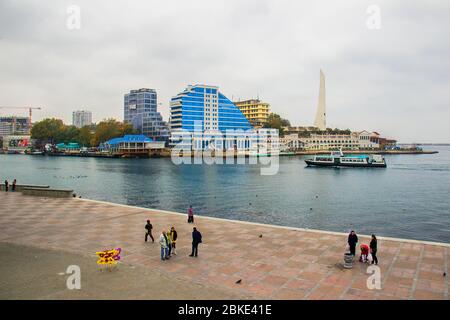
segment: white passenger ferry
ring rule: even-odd
[[[386,162],[383,156],[379,155],[367,155],[363,154],[359,155],[343,155],[342,150],[333,152],[329,155],[315,155],[313,159],[309,159],[305,160],[307,166],[332,167],[371,167],[386,168]]]

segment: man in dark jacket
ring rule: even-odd
[[[150,220],[147,220],[147,224],[145,226],[146,232],[145,237],[145,241],[146,243],[149,236],[151,238],[153,243],[154,243],[154,237],[152,235],[152,231],[153,227],[151,223],[150,224]]]
[[[377,239],[375,235],[373,233],[372,235],[370,244],[370,248],[372,257],[372,264],[374,264],[374,263],[378,265],[377,252]]]
[[[356,253],[356,245],[358,242],[358,238],[355,232],[355,231],[352,230],[348,237],[348,243],[350,248],[350,252],[354,257]]]
[[[189,255],[192,257],[197,257],[198,255],[198,247],[199,243],[202,243],[202,236],[200,232],[198,231],[197,231],[196,227],[193,228],[192,237],[193,241],[192,242],[192,253]]]

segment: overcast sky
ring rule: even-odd
[[[92,110],[94,122],[110,117],[123,120],[123,94],[132,89],[145,87],[157,89],[161,113],[168,120],[170,98],[181,91],[189,84],[199,83],[219,86],[222,93],[231,99],[245,99],[258,97],[271,104],[272,111],[290,120],[293,125],[312,125],[317,104],[320,68],[326,75],[327,123],[331,127],[372,130],[404,142],[450,142],[450,1],[373,1],[357,0],[351,1],[235,0],[73,1],[41,1],[0,0],[0,106],[42,106],[43,110],[34,112],[34,120],[57,116],[70,124],[72,111],[78,109]],[[66,22],[73,22],[66,8],[76,4],[81,10],[81,29],[69,29]],[[373,29],[376,13],[366,9],[375,4],[380,10],[380,29]],[[26,115],[26,111],[0,109],[1,116],[13,112]]]

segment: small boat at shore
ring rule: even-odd
[[[386,168],[386,162],[383,156],[375,154],[371,155],[362,154],[354,155],[344,155],[342,150],[333,152],[329,155],[315,155],[314,158],[305,160],[307,166],[328,167],[367,167],[382,168]]]
[[[30,151],[25,154],[32,155],[44,155],[44,152],[42,151]]]

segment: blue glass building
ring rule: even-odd
[[[243,136],[252,134],[252,127],[249,122],[240,110],[224,95],[219,90],[217,86],[199,85],[190,85],[182,92],[171,99],[171,116],[170,120],[171,136],[172,145],[182,145],[180,142],[183,138],[188,142],[184,144],[185,149],[192,145],[192,149],[203,149],[208,148],[208,141],[211,136],[220,135],[225,136],[228,130],[239,130]],[[235,132],[234,137],[228,137],[215,142],[215,149],[248,149],[250,144],[250,139],[239,139],[235,136],[240,134]],[[191,142],[185,137],[190,137]]]
[[[167,125],[163,120],[162,116],[157,110],[157,92],[153,89],[142,88],[144,89],[132,90],[124,96],[124,121],[132,124],[133,126],[139,133],[158,141],[167,141],[169,137],[169,129]]]
[[[202,121],[202,131],[215,130],[224,132],[228,129],[239,129],[248,130],[253,128],[249,122],[239,109],[225,96],[219,92],[218,87],[202,85],[189,86],[181,93],[171,99],[171,130],[184,129],[190,131],[194,131],[194,121]]]

